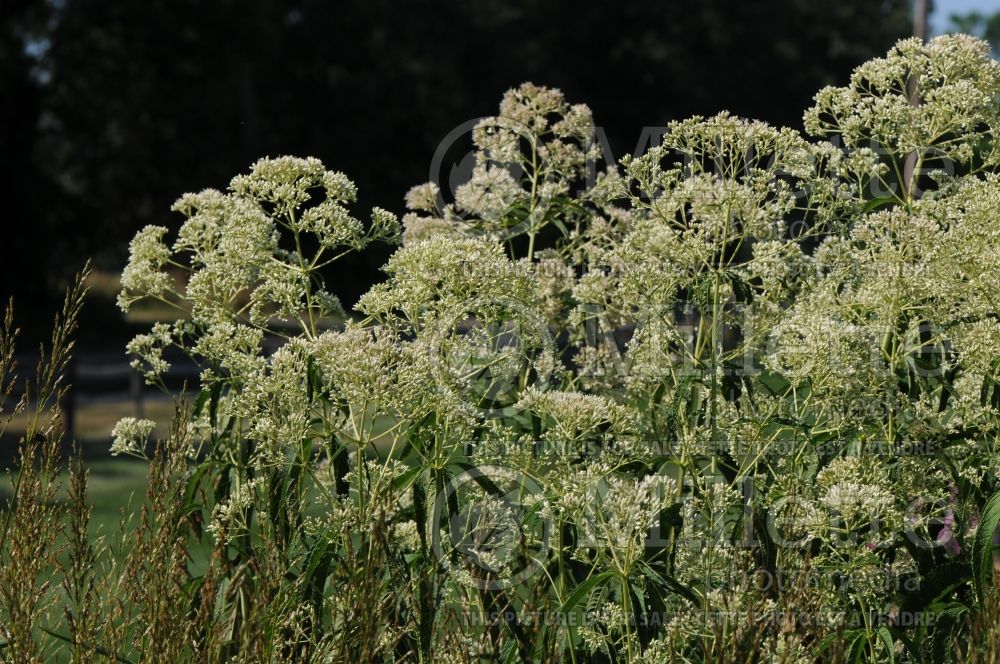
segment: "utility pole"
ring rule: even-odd
[[[926,42],[928,38],[928,16],[931,9],[931,0],[914,0],[913,17],[913,36],[918,38]]]
[[[913,9],[913,36],[925,43],[928,39],[928,16],[931,9],[931,0],[914,0]],[[917,179],[920,174],[915,172],[918,155],[914,152],[907,155],[904,166],[903,186],[908,200],[916,199]],[[918,87],[918,79],[915,73],[911,72],[907,84],[907,89],[910,106],[915,107],[920,104],[920,99]]]

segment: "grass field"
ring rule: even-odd
[[[133,414],[133,403],[125,399],[102,399],[82,404],[77,410],[74,439],[79,443],[89,476],[88,489],[89,501],[93,509],[91,525],[92,534],[102,533],[108,535],[118,532],[123,516],[136,512],[145,495],[147,464],[141,460],[110,456],[110,431],[119,418]],[[13,471],[11,467],[16,454],[17,441],[23,433],[28,420],[24,415],[12,419],[2,442],[3,471],[0,475],[0,504],[6,502],[12,492]],[[173,409],[172,401],[164,396],[147,399],[144,404],[144,416],[158,421],[157,435],[166,435]],[[68,480],[68,472],[60,474],[60,480],[64,485]]]
[[[117,532],[123,516],[137,509],[144,498],[147,466],[144,462],[128,459],[116,459],[111,458],[88,461],[86,465],[89,477],[88,488],[89,501],[93,509],[90,531],[94,534],[102,533],[108,535]],[[0,500],[5,501],[11,495],[14,473],[9,469],[0,474]],[[60,474],[60,482],[65,486],[68,481],[68,473],[64,472]],[[65,490],[61,490],[61,498],[65,499]]]

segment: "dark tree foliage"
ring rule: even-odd
[[[990,43],[994,54],[1000,49],[1000,12],[987,15],[980,12],[972,12],[967,14],[954,14],[950,15],[951,31],[956,32],[961,32],[981,37]]]
[[[46,206],[58,193],[56,183],[46,178],[39,149],[43,89],[34,70],[34,61],[28,52],[45,22],[45,0],[11,0],[0,3],[0,195],[2,199],[0,218],[5,235],[1,245],[5,250],[0,258],[2,281],[0,296],[4,300],[14,292],[29,299],[44,297],[52,284],[47,272],[40,263],[51,248],[51,238],[45,227],[51,223]]]
[[[446,133],[465,120],[492,112],[503,91],[526,80],[563,89],[570,101],[589,103],[617,158],[634,150],[644,127],[722,110],[796,127],[817,86],[844,80],[854,65],[882,53],[909,29],[907,0],[811,0],[664,2],[629,0],[607,3],[554,0],[503,1],[275,0],[61,0],[48,3],[16,0],[0,9],[0,110],[2,114],[3,179],[8,235],[17,239],[3,270],[3,290],[23,291],[29,285],[55,283],[93,255],[98,266],[117,272],[123,263],[128,239],[144,224],[174,222],[168,208],[178,194],[213,182],[219,188],[259,156],[291,153],[319,156],[329,167],[347,172],[359,185],[362,209],[377,205],[400,212],[407,187],[427,180],[431,157]],[[385,253],[350,262],[350,277],[333,283],[346,302],[352,302],[377,276]]]

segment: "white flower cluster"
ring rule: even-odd
[[[135,456],[145,457],[145,449],[150,437],[156,428],[156,424],[153,420],[125,417],[118,421],[111,432],[112,438],[111,452],[113,455],[124,454]]]
[[[122,291],[119,297],[119,303],[124,310],[139,293],[155,297],[165,295],[173,285],[170,275],[163,269],[169,261],[171,252],[164,242],[164,237],[169,230],[164,227],[150,225],[143,228],[130,243],[130,259],[121,276]]]
[[[946,169],[949,165],[967,167],[977,160],[976,170],[992,168],[1000,163],[1000,155],[994,139],[1000,127],[1000,113],[996,101],[1000,91],[1000,65],[991,57],[989,45],[981,40],[959,34],[938,36],[926,45],[916,38],[900,41],[885,57],[871,60],[854,70],[849,87],[825,87],[815,97],[816,104],[804,114],[806,131],[817,136],[839,135],[849,148],[874,148],[888,151],[899,167],[907,154],[914,153],[929,167]],[[919,85],[920,105],[911,104],[911,80]]]
[[[650,475],[638,480],[611,473],[601,473],[583,469],[572,476],[560,501],[560,507],[577,526],[580,539],[573,555],[581,560],[590,562],[593,555],[606,561],[602,564],[624,576],[631,574],[641,557],[662,510],[672,503],[676,495],[676,484],[671,478],[657,475]]]
[[[578,632],[585,645],[616,661],[701,652],[711,612],[775,611],[788,598],[783,588],[763,590],[747,580],[759,573],[816,576],[807,598],[809,609],[838,616],[905,602],[907,591],[885,587],[880,570],[915,576],[927,572],[911,538],[921,537],[933,556],[967,557],[972,525],[997,482],[1000,423],[1000,175],[995,133],[1000,126],[1000,70],[983,42],[949,35],[925,45],[910,39],[855,71],[849,86],[822,90],[805,120],[809,131],[825,140],[813,144],[797,132],[723,114],[672,123],[657,146],[623,162],[624,173],[594,176],[593,121],[587,107],[570,105],[559,91],[526,84],[505,94],[498,115],[475,126],[475,170],[447,204],[435,182],[414,187],[406,196],[405,243],[384,264],[385,279],[364,294],[349,315],[323,287],[319,272],[343,253],[398,234],[394,216],[378,209],[368,225],[349,215],[355,185],[314,159],[264,159],[222,191],[183,196],[174,207],[187,218],[171,245],[166,228],[146,228],[136,237],[123,279],[122,307],[148,296],[179,306],[189,317],[138,336],[128,347],[151,382],[169,370],[169,347],[187,353],[204,366],[195,424],[213,472],[244,478],[215,510],[212,528],[223,542],[256,500],[288,498],[291,513],[319,503],[303,528],[346,552],[364,550],[402,562],[422,595],[487,620],[481,584],[503,577],[515,584],[489,601],[595,609],[592,621]],[[794,621],[768,626],[752,638],[798,660],[819,637],[798,635]],[[461,655],[499,646],[488,629],[444,643],[434,621],[429,649]],[[154,423],[128,418],[115,427],[114,452],[142,453]],[[506,469],[518,477],[512,488],[481,475],[452,492],[453,480],[474,475],[475,465]],[[632,619],[653,605],[671,613],[670,619],[638,636]],[[527,524],[551,524],[550,547],[536,547]],[[907,158],[918,175],[902,183]],[[928,175],[951,160],[953,173]]]
[[[155,323],[149,334],[139,334],[128,343],[127,350],[133,357],[130,365],[145,376],[149,382],[154,382],[171,368],[170,363],[163,357],[163,352],[172,345],[183,328],[183,324],[170,325],[165,323]]]
[[[521,234],[533,238],[547,225],[554,225],[567,235],[595,211],[582,207],[586,196],[574,193],[589,175],[599,156],[591,112],[584,104],[569,105],[560,91],[526,83],[505,93],[497,116],[485,118],[478,122],[472,132],[475,163],[469,179],[455,188],[453,202],[445,203],[437,183],[419,185],[406,194],[406,203],[411,212],[404,216],[404,241],[409,243],[437,234],[484,234],[490,238],[508,240]]]
[[[575,443],[596,438],[603,438],[617,440],[627,437],[630,432],[629,416],[625,408],[605,396],[553,390],[541,392],[530,388],[522,397],[518,407],[530,410],[540,416],[546,424],[544,438],[556,443]]]
[[[836,515],[826,524],[841,529],[841,534],[854,532],[870,527],[876,536],[881,533],[884,538],[888,533],[890,539],[902,526],[901,516],[903,507],[894,492],[894,485],[879,466],[859,456],[848,456],[834,459],[817,474],[816,481],[819,503]]]
[[[512,302],[532,303],[535,298],[535,287],[529,267],[510,261],[497,244],[482,239],[434,237],[427,241],[404,247],[390,258],[384,269],[390,279],[375,286],[358,301],[357,309],[387,324],[402,325],[419,330],[436,323],[442,316],[466,314],[470,303],[481,302],[488,306]]]
[[[144,296],[188,302],[194,324],[206,326],[235,319],[263,327],[272,316],[299,323],[311,333],[315,333],[317,319],[341,313],[339,302],[322,288],[319,270],[338,258],[346,250],[358,250],[374,240],[395,240],[400,227],[392,214],[376,208],[368,228],[347,212],[346,204],[356,200],[356,186],[341,173],[326,170],[320,160],[282,157],[257,161],[250,173],[233,178],[229,194],[213,190],[182,196],[172,208],[187,217],[172,245],[167,243],[167,228],[147,226],[132,243],[129,262],[123,273],[120,304],[124,311]],[[296,250],[288,251],[278,245],[283,232],[292,236]],[[303,254],[304,238],[312,237],[319,248],[311,255]]]
[[[263,484],[263,480],[259,476],[236,484],[230,493],[227,500],[216,505],[209,523],[206,528],[217,540],[225,542],[247,527],[247,512],[256,500],[256,494]]]

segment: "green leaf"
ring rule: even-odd
[[[464,462],[455,462],[452,466],[461,470],[469,475],[468,479],[472,480],[482,488],[487,493],[492,496],[504,496],[504,491],[494,483],[490,477],[489,477],[476,466],[472,464]]]
[[[96,644],[88,644],[96,652],[101,655],[126,664],[134,664],[132,661],[119,654],[110,651]],[[45,627],[40,627],[41,631],[45,632],[51,636],[73,645],[76,643],[74,639],[67,635],[59,633]],[[9,642],[0,643],[0,649],[7,647]]]
[[[564,614],[569,612],[597,586],[602,583],[615,576],[614,572],[606,571],[590,577],[575,588],[560,608],[560,612]]]
[[[888,628],[884,626],[878,629],[878,635],[887,649],[889,660],[890,663],[894,663],[894,644],[893,637]]]
[[[641,615],[646,615],[646,605],[643,591],[639,584],[630,581],[627,585],[628,590],[633,598],[634,603],[634,607],[637,607]]]
[[[949,596],[968,581],[969,571],[967,564],[958,562],[936,563],[921,575],[919,588],[912,592],[907,594],[902,603],[902,609],[907,612],[917,613],[924,610],[933,603],[938,602]]]
[[[734,273],[728,272],[727,274],[733,290],[733,295],[737,302],[748,304],[754,302],[754,295],[752,287],[740,277]]]
[[[570,233],[569,229],[566,226],[556,215],[549,220],[554,225],[560,230],[564,237],[569,237]]]
[[[210,397],[211,393],[208,389],[201,389],[191,412],[193,417],[197,417],[200,416],[205,405]]]
[[[314,543],[310,551],[306,566],[303,571],[303,585],[302,602],[312,604],[315,615],[320,623],[322,622],[324,598],[324,591],[330,566],[335,554],[335,549],[330,541],[322,539]]]
[[[934,624],[934,630],[931,644],[930,661],[937,662],[951,662],[954,651],[954,638],[957,626],[959,626],[968,610],[966,606],[956,603],[948,603],[941,608],[933,607],[936,617]]]
[[[838,639],[843,639],[846,643],[853,634],[856,640],[858,630],[846,630],[842,632],[831,632],[824,637],[818,644],[814,653],[817,657],[831,648]]]
[[[772,396],[777,396],[786,394],[788,390],[791,386],[790,382],[778,374],[768,372],[767,370],[762,371],[757,380],[767,391]]]
[[[856,663],[860,662],[865,652],[866,647],[869,643],[869,639],[865,630],[858,630],[858,632],[851,642],[848,651],[848,659],[849,659]]]
[[[867,642],[865,629],[851,629],[840,632],[831,632],[826,637],[821,640],[816,649],[815,654],[818,660],[820,655],[828,650],[838,641],[847,645],[846,657],[843,661],[849,660],[851,655],[860,644],[861,648],[859,653],[863,653],[864,649],[863,647]]]
[[[515,640],[509,639],[505,643],[502,649],[500,661],[504,663],[517,664],[519,657],[517,649],[517,644]]]
[[[318,367],[316,365],[314,358],[310,356],[307,363],[307,378],[306,382],[307,390],[307,400],[311,405],[314,401],[317,393],[320,392],[321,384]]]
[[[411,468],[395,478],[392,483],[394,490],[404,490],[410,486],[414,480],[424,469],[419,466]]]
[[[218,407],[221,396],[222,386],[222,382],[217,382],[211,386],[209,406],[210,423],[213,430],[217,428],[218,422]]]
[[[328,456],[334,471],[335,485],[335,490],[338,496],[344,496],[348,495],[350,488],[346,477],[349,470],[348,453],[346,446],[342,444],[335,434],[330,436],[328,444]]]
[[[892,197],[883,197],[867,202],[864,207],[863,213],[866,214],[884,206],[892,204],[897,200]]]
[[[702,600],[691,588],[679,581],[669,574],[661,573],[656,570],[650,565],[640,560],[639,565],[643,574],[651,580],[658,586],[666,589],[686,599],[696,606],[702,606]]]
[[[993,565],[993,538],[1000,523],[1000,492],[996,492],[987,502],[982,512],[980,522],[973,541],[972,553],[973,580],[978,598],[982,603],[986,586],[992,583]]]

